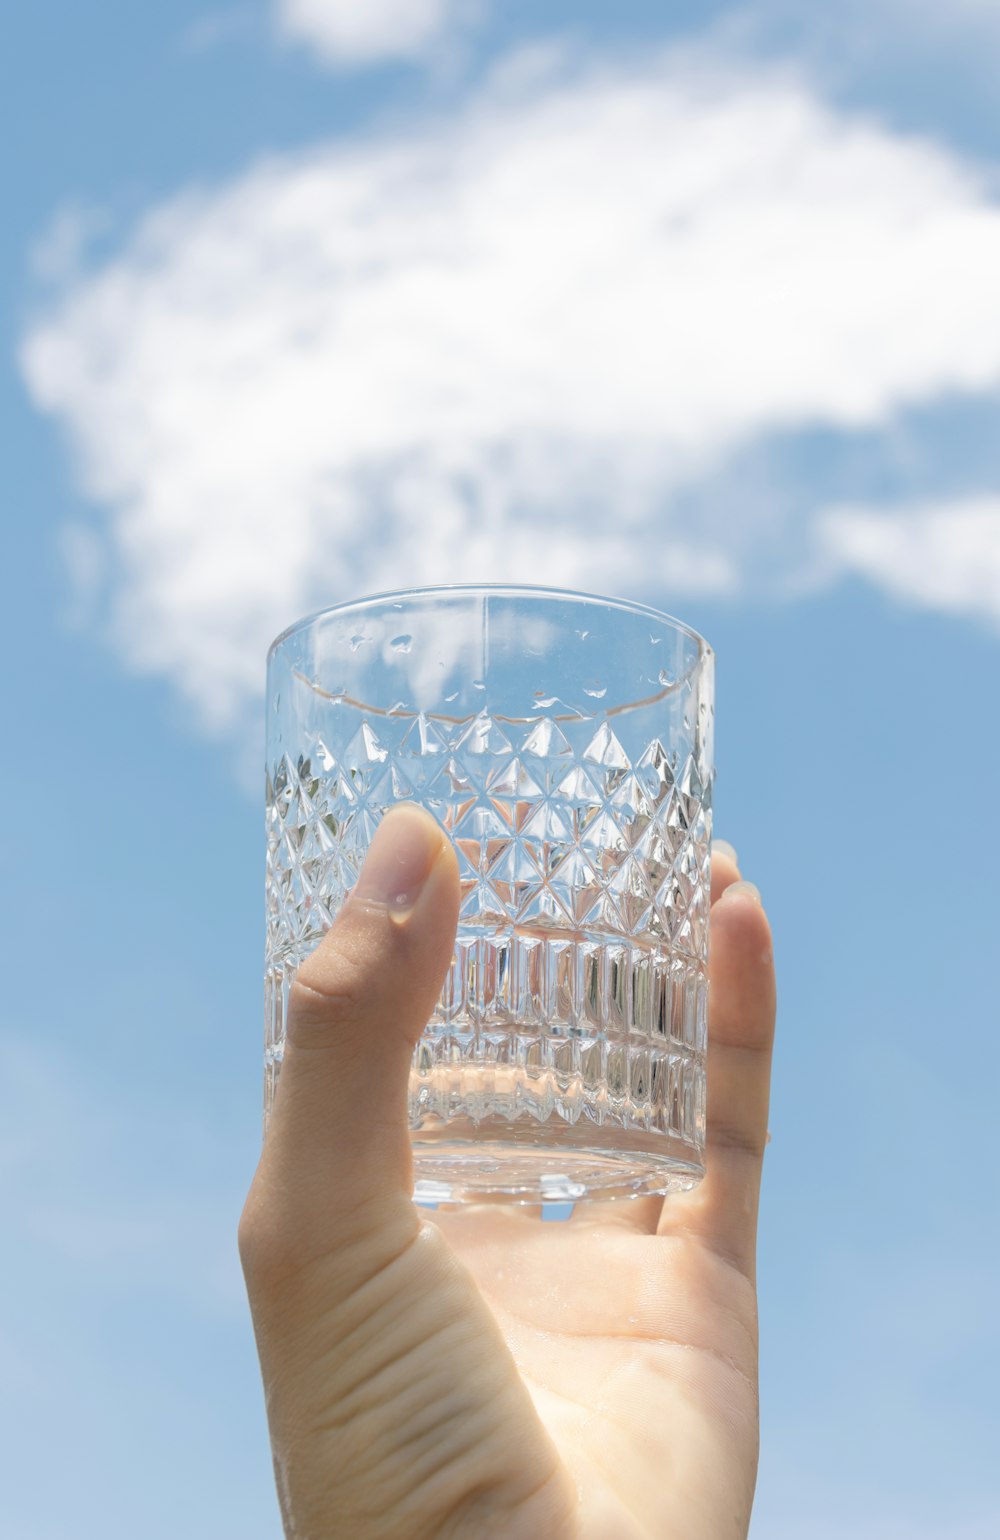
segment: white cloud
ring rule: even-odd
[[[22,360],[33,398],[71,431],[86,492],[104,509],[113,634],[132,667],[166,677],[220,730],[259,696],[265,643],[296,614],[362,592],[412,583],[483,579],[543,581],[658,598],[734,590],[761,556],[761,518],[742,523],[738,501],[711,525],[670,515],[670,493],[758,435],[807,425],[872,426],[939,392],[993,389],[1000,380],[1000,211],[971,172],[941,150],[823,105],[802,82],[683,55],[562,74],[551,63],[513,66],[451,119],[369,135],[259,164],[226,186],[183,194],[153,211],[105,267],[67,283],[27,335]]]
[[[473,18],[471,0],[276,0],[276,15],[279,29],[286,37],[313,47],[324,61],[339,67],[361,66],[384,60],[419,58],[449,30],[456,29]]]
[[[948,612],[975,614],[1000,628],[1000,496],[905,509],[889,513],[877,509],[845,508],[828,510],[819,527],[829,556],[840,569],[856,571],[909,602]]]

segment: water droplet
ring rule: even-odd
[[[460,691],[456,690],[444,696],[444,698],[446,703],[453,703],[458,697]]]
[[[360,634],[355,634],[351,636],[349,644],[352,653],[356,652],[367,639],[367,638]]]
[[[413,637],[408,634],[402,634],[392,639],[390,645],[394,651],[400,653],[409,653],[411,650]]]
[[[552,696],[543,697],[541,693],[536,691],[535,708],[548,709],[557,703],[558,697]]]
[[[668,686],[672,685],[676,682],[674,677],[666,667],[659,671],[658,678],[659,683],[664,686]]]
[[[577,629],[576,633],[580,640],[585,640],[590,635],[590,631],[586,629]]]
[[[596,699],[603,699],[607,692],[607,686],[602,686],[588,687],[584,685],[584,693],[589,696]]]
[[[652,645],[659,645],[662,641],[662,637],[655,635],[650,634],[650,641]]]
[[[473,680],[473,688],[482,691],[486,689],[485,681],[479,679]]]

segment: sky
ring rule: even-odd
[[[0,498],[5,530],[6,835],[0,860],[9,961],[0,1021],[6,1087],[0,1141],[6,1260],[0,1272],[0,1531],[22,1539],[277,1540],[280,1528],[234,1230],[260,1140],[263,871],[261,708],[266,645],[285,624],[322,604],[414,582],[512,580],[608,592],[663,607],[707,635],[718,653],[716,832],[735,843],[772,916],[780,976],[779,1038],[761,1225],[762,1455],[753,1540],[986,1540],[1000,1532],[995,1456],[1000,1268],[993,1093],[1000,1067],[995,980],[1000,634],[1000,7],[992,0],[872,0],[588,5],[542,0],[255,0],[229,5],[41,1],[6,10],[0,68]]]

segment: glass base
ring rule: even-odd
[[[666,1194],[693,1189],[705,1172],[697,1153],[685,1143],[658,1132],[560,1125],[527,1129],[493,1117],[477,1124],[467,1119],[453,1118],[436,1126],[428,1121],[412,1134],[415,1202],[428,1206],[467,1203],[560,1204]]]

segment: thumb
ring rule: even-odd
[[[275,1469],[286,1533],[358,1540],[430,1540],[431,1536],[544,1535],[554,1540],[574,1531],[575,1494],[485,1299],[435,1226],[422,1220],[413,1203],[406,1095],[413,1048],[434,1007],[453,951],[459,895],[456,855],[433,819],[412,805],[400,805],[384,816],[355,889],[326,937],[300,968],[290,996],[285,1053],[265,1148],[240,1223],[240,1245],[264,1382]]]
[[[300,967],[290,991],[284,1056],[261,1166],[269,1188],[280,1197],[285,1223],[308,1232],[310,1248],[344,1247],[346,1215],[370,1234],[394,1218],[413,1224],[412,1165],[407,1112],[409,1073],[414,1046],[432,1013],[453,954],[459,898],[458,867],[453,848],[431,816],[411,803],[387,811],[376,831],[358,881],[330,931]]]

